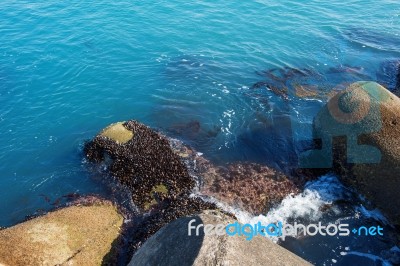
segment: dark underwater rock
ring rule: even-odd
[[[276,95],[287,101],[294,98],[293,97],[300,99],[313,99],[326,100],[330,98],[333,92],[343,89],[353,82],[366,79],[368,80],[372,78],[366,73],[364,68],[345,64],[329,68],[326,72],[321,73],[313,69],[285,67],[277,69],[275,68],[256,73],[264,79],[255,83],[250,87],[253,89],[266,89],[272,92]]]
[[[293,130],[290,116],[282,112],[282,114],[275,114],[269,117],[266,121],[262,121],[262,115],[256,117],[258,123],[249,124],[249,127],[237,133],[237,145],[241,148],[240,152],[243,154],[244,160],[265,164],[272,168],[277,169],[283,172],[288,173],[293,168],[297,166],[297,161],[293,139]]]
[[[385,61],[381,64],[377,73],[377,82],[385,87],[394,93],[398,95],[400,91],[400,59],[396,60],[389,60]]]
[[[202,55],[198,54],[185,54],[169,57],[165,57],[160,60],[165,61],[164,70],[162,74],[166,78],[170,80],[185,80],[197,77],[197,78],[207,75],[216,71],[215,62],[211,59]]]
[[[170,136],[179,138],[191,143],[193,142],[196,144],[203,143],[207,143],[215,139],[221,131],[221,128],[215,125],[211,127],[207,127],[203,125],[197,120],[191,120],[187,122],[174,123],[167,127],[166,130]]]

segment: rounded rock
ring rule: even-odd
[[[215,235],[204,235],[201,229],[198,236],[194,235],[196,230],[192,230],[192,234],[188,236],[188,223],[194,219],[193,225],[197,225],[201,223],[215,225],[220,224],[227,225],[236,221],[218,211],[209,211],[207,210],[196,216],[181,218],[165,226],[145,242],[141,248],[134,255],[128,266],[139,265],[236,265],[311,265],[311,264],[294,254],[274,243],[265,237],[260,236],[256,236],[250,241],[246,240],[244,236],[229,236],[225,234],[219,236]]]
[[[352,84],[346,89],[330,99],[326,106],[319,112],[314,121],[314,137],[322,140],[322,150],[318,151],[320,156],[308,157],[316,161],[322,162],[320,168],[330,160],[335,171],[342,176],[344,182],[353,186],[373,203],[387,214],[395,223],[400,224],[400,199],[398,195],[400,191],[400,135],[400,99],[395,95],[375,82],[358,82]],[[334,141],[334,137],[342,137],[342,141]]]
[[[111,251],[113,242],[118,238],[123,221],[123,217],[111,202],[98,200],[87,206],[73,206],[54,211],[42,216],[0,231],[0,265],[62,265],[66,264],[71,265],[100,265]]]

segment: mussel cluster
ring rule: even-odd
[[[136,121],[133,120],[123,123],[123,126],[134,133],[132,139],[127,142],[122,144],[99,134],[91,141],[86,144],[84,150],[88,159],[95,162],[109,161],[108,171],[131,191],[133,202],[140,208],[150,208],[149,204],[156,199],[159,203],[167,199],[173,200],[181,196],[187,195],[192,189],[194,185],[194,181],[189,175],[186,168],[177,155],[171,150],[168,139],[152,130],[148,127]]]

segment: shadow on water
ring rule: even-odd
[[[281,112],[264,118],[261,113],[256,113],[253,121],[248,124],[245,128],[241,129],[238,133],[237,139],[235,144],[237,151],[240,155],[235,159],[262,163],[274,168],[286,171],[297,162],[294,154],[294,145],[292,137],[292,133],[291,118],[287,112]]]
[[[399,263],[399,252],[393,249],[397,244],[396,229],[390,226],[387,221],[374,218],[368,218],[361,212],[366,210],[359,207],[363,208],[360,201],[339,201],[325,206],[320,211],[323,216],[316,221],[305,220],[296,218],[296,223],[313,224],[320,222],[324,225],[335,224],[347,224],[351,235],[335,237],[317,234],[313,236],[304,236],[301,232],[297,238],[291,237],[286,237],[284,241],[280,241],[279,244],[289,250],[302,257],[306,257],[308,261],[316,265],[391,265],[392,262]],[[376,227],[383,228],[383,235],[370,235],[364,230],[360,230],[355,233],[351,231],[355,228],[367,227],[365,228]]]
[[[383,61],[380,65],[379,69],[377,72],[377,82],[398,95],[399,95],[400,87],[400,59],[390,59]]]

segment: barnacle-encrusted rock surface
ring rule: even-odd
[[[108,168],[111,174],[131,190],[134,203],[139,207],[143,209],[149,209],[155,202],[159,203],[167,199],[173,200],[180,196],[187,196],[194,187],[194,181],[189,175],[185,166],[180,160],[179,156],[173,152],[167,138],[144,125],[136,121],[132,120],[127,122],[114,124],[104,130],[85,146],[85,150],[86,156],[92,161],[109,163]],[[115,132],[124,133],[115,135]],[[125,136],[131,136],[130,140]],[[118,127],[115,131],[112,129]]]
[[[198,183],[199,192],[204,195],[213,197],[224,203],[241,209],[253,214],[264,214],[275,204],[279,203],[288,195],[292,193],[298,193],[302,182],[296,179],[290,179],[282,173],[267,166],[255,163],[243,162],[239,162],[222,165],[215,165],[193,149],[184,145],[178,141],[172,141],[172,146],[176,154],[178,154],[188,167],[190,175],[196,178]]]
[[[108,262],[104,259],[112,250],[112,244],[119,236],[121,227],[123,223],[123,218],[114,205],[110,202],[94,198],[89,201],[54,211],[42,216],[0,231],[0,265],[100,265]]]
[[[232,206],[237,206],[253,214],[266,214],[270,208],[279,203],[288,195],[294,193],[298,194],[299,190],[295,183],[283,174],[266,166],[254,163],[236,163],[230,164],[225,167],[218,167],[214,169],[212,175],[216,173],[215,178],[209,180],[202,189],[203,193],[210,195]],[[210,174],[209,170],[205,175]]]

